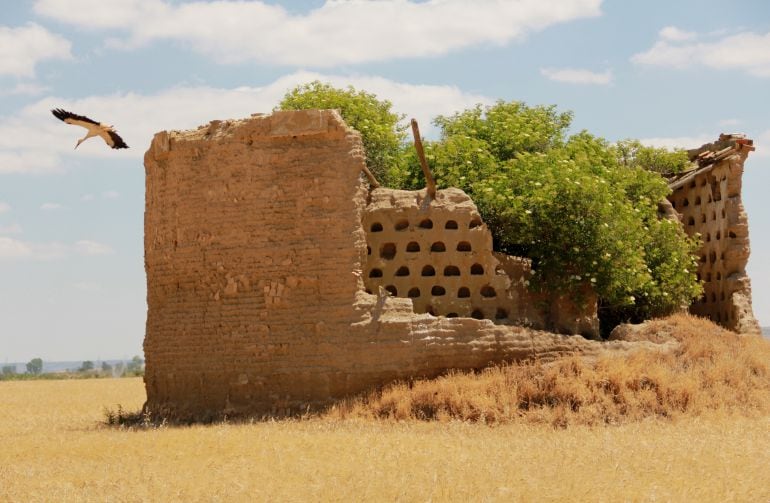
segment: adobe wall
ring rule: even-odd
[[[415,313],[429,313],[437,316],[488,319],[496,323],[520,325],[567,334],[578,334],[591,338],[599,338],[599,323],[596,310],[597,302],[595,295],[590,294],[579,304],[560,296],[532,293],[528,287],[532,275],[531,262],[527,259],[494,253],[491,233],[483,221],[470,197],[461,190],[450,188],[442,191],[435,201],[428,201],[426,191],[409,191],[378,188],[371,192],[363,217],[367,243],[367,259],[364,272],[365,287],[371,294],[381,288],[392,295],[411,299]]]
[[[229,414],[284,414],[327,404],[336,399],[401,378],[435,375],[451,368],[478,368],[496,362],[535,357],[547,359],[576,351],[593,356],[606,349],[628,351],[640,346],[626,342],[601,343],[488,320],[466,318],[467,305],[433,302],[438,311],[456,310],[458,318],[414,313],[412,299],[391,296],[383,289],[366,293],[365,281],[372,264],[367,264],[367,234],[361,222],[370,230],[380,192],[374,192],[367,212],[368,188],[361,178],[364,161],[359,135],[348,129],[335,111],[280,112],[241,120],[215,121],[194,131],[157,133],[146,155],[145,257],[148,313],[145,339],[147,410],[154,414],[199,420]],[[421,250],[442,238],[448,250],[466,240],[477,253],[491,245],[487,236],[469,227],[477,215],[473,204],[451,191],[439,191],[435,202],[412,195],[409,226],[417,225],[416,210],[433,213],[435,235],[420,235]],[[508,319],[534,319],[526,309],[512,301],[500,302],[501,292],[517,292],[503,284],[486,256],[484,280],[467,284],[474,304],[478,301],[484,316],[496,316],[498,309],[508,309]],[[438,278],[449,264],[462,269],[459,281],[450,274],[442,287],[454,293],[477,258],[454,255],[451,260],[434,259]],[[443,237],[450,206],[458,226],[456,238]],[[497,296],[487,301],[480,289],[489,281]],[[407,251],[396,248],[396,258]]]
[[[752,142],[738,135],[722,135],[720,140],[690,152],[692,157],[699,165],[696,170],[674,177],[669,184],[674,189],[668,200],[680,215],[684,228],[689,235],[700,234],[703,243],[699,253],[698,278],[703,281],[704,295],[690,306],[691,313],[709,318],[727,328],[743,333],[758,333],[760,329],[752,310],[750,280],[745,270],[750,253],[748,219],[741,200],[742,175],[746,158],[753,149]]]

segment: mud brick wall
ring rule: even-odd
[[[359,134],[347,128],[335,111],[278,112],[242,120],[216,121],[192,131],[157,133],[146,155],[145,257],[148,311],[145,341],[147,410],[154,414],[198,420],[229,415],[284,414],[322,406],[336,399],[401,378],[435,375],[451,368],[479,368],[491,363],[533,357],[547,359],[576,351],[593,356],[604,350],[630,351],[639,345],[625,342],[602,343],[515,326],[462,317],[468,309],[458,305],[456,318],[414,313],[412,299],[391,296],[387,291],[366,292],[365,282],[372,267],[367,263],[367,232],[373,223],[367,209],[368,188],[361,175],[364,165]],[[436,201],[421,201],[426,212],[436,207],[435,236],[421,235],[421,247],[443,239],[446,248],[466,241],[478,251],[489,244],[487,236],[472,237],[475,208],[457,193],[440,191]],[[506,290],[496,275],[484,277],[498,294],[485,305],[481,282],[468,283],[485,316],[497,314],[500,293]],[[446,228],[449,213],[442,201],[461,207],[456,237]],[[449,262],[436,259],[437,277],[442,277]],[[476,259],[471,256],[455,265],[469,271]],[[521,307],[511,303],[508,318],[523,316]],[[478,257],[487,274],[494,273],[491,260]],[[499,260],[502,269],[516,270],[520,264]],[[380,222],[389,229],[399,221],[391,218]],[[448,293],[461,284],[445,283]],[[436,309],[447,310],[451,305],[435,303]]]
[[[680,215],[685,231],[690,235],[699,234],[703,244],[699,251],[698,277],[703,283],[704,295],[692,304],[690,311],[695,314],[706,317],[730,329],[744,333],[759,332],[759,326],[752,309],[750,280],[745,270],[750,253],[748,219],[741,200],[741,188],[744,163],[752,148],[750,140],[735,139],[727,134],[719,142],[709,144],[690,152],[696,157],[708,163],[688,174],[678,177],[670,184],[674,189],[668,200]]]
[[[365,286],[370,294],[382,289],[392,295],[411,299],[416,312],[448,317],[466,317],[492,320],[496,323],[523,325],[563,333],[597,337],[599,329],[595,296],[589,295],[582,307],[556,296],[532,293],[527,286],[532,275],[530,260],[494,253],[491,233],[481,218],[474,203],[463,191],[451,188],[439,191],[435,201],[428,201],[426,192],[380,189],[373,190],[362,219],[367,236],[367,260],[365,270]]]

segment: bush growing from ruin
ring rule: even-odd
[[[669,313],[689,303],[701,293],[694,254],[699,243],[688,237],[677,223],[657,217],[657,203],[669,193],[666,181],[654,171],[639,168],[641,162],[656,155],[662,161],[654,167],[656,171],[682,169],[686,166],[678,152],[666,156],[654,149],[626,141],[613,145],[584,131],[568,137],[567,133],[572,117],[570,113],[559,113],[554,106],[528,106],[522,103],[500,101],[490,107],[477,107],[446,117],[440,116],[434,122],[441,130],[441,140],[425,144],[426,157],[440,187],[456,186],[464,190],[473,198],[493,235],[496,250],[531,258],[536,272],[534,287],[570,292],[578,297],[585,284],[590,284],[600,297],[602,317],[612,325],[621,320],[636,321]],[[406,188],[420,188],[423,184],[416,155],[409,153],[397,180]]]
[[[367,166],[377,179],[385,185],[392,185],[390,171],[392,167],[399,164],[406,135],[406,126],[401,123],[403,117],[391,111],[392,103],[386,100],[379,100],[375,95],[362,90],[358,91],[351,86],[346,89],[339,89],[317,81],[295,87],[288,92],[278,106],[279,110],[328,109],[338,109],[347,124],[360,133],[366,154]]]

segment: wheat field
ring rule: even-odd
[[[123,429],[104,426],[104,408],[137,410],[145,400],[141,378],[92,380],[0,382],[0,501],[557,501],[770,501],[770,416],[746,417],[719,413],[670,421],[644,420],[611,427],[573,426],[555,429],[547,425],[511,424],[494,426],[460,422],[380,421],[357,419],[339,420],[328,417],[256,423],[138,429]]]

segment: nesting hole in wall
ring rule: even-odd
[[[693,217],[689,217],[688,221],[688,225],[693,226],[695,225],[695,221]]]
[[[470,274],[473,275],[482,275],[484,274],[484,270],[483,266],[477,263],[476,263],[471,266],[470,270]]]
[[[698,205],[702,204],[701,203],[701,197],[699,196],[697,196],[695,200],[695,204]]]
[[[471,314],[471,317],[475,319],[480,320],[484,318],[483,312],[479,309],[474,309]]]
[[[716,274],[716,278],[718,281],[722,279],[722,277],[721,272],[717,272]]]
[[[383,227],[381,223],[377,222],[372,223],[372,224],[370,228],[371,232],[381,232],[383,231]]]
[[[709,242],[711,241],[711,237],[710,233],[707,233],[706,236],[705,242]]]
[[[457,251],[462,252],[468,252],[472,251],[472,248],[470,243],[466,241],[462,241],[458,243],[457,247]]]
[[[695,188],[696,186],[696,182],[694,179],[690,184],[690,188]]]
[[[432,244],[430,250],[432,252],[444,252],[446,251],[446,247],[444,243],[439,241]]]
[[[447,318],[454,318],[458,317],[458,314],[453,312],[451,312],[446,315]]]
[[[421,275],[425,277],[435,276],[436,274],[435,269],[430,265],[425,265],[422,270]]]
[[[505,309],[501,308],[496,309],[495,319],[496,319],[500,320],[509,318],[508,317],[508,313]]]
[[[717,231],[716,236],[716,240],[720,240],[721,238],[721,231]]]
[[[427,305],[426,312],[429,314],[433,316],[436,316],[436,312],[434,308],[433,307],[429,305],[428,307]]]
[[[725,210],[724,207],[721,211],[721,214],[722,218],[725,218],[726,216]]]
[[[482,220],[478,217],[474,217],[469,223],[469,228],[471,229],[482,226]]]
[[[724,291],[722,292],[721,293],[721,300],[724,301],[725,299],[725,295]]]
[[[684,198],[682,202],[682,205],[685,207],[689,206],[689,202],[688,198]]]
[[[702,263],[706,263],[707,262],[707,258],[706,255],[702,255],[700,258],[700,262]]]
[[[483,297],[487,298],[491,298],[496,297],[496,292],[495,290],[492,286],[488,285],[484,285],[486,286],[482,287],[480,292],[482,296]]]
[[[712,277],[710,272],[708,273],[706,273],[706,282],[710,282]]]
[[[414,241],[412,241],[407,244],[406,251],[411,253],[415,253],[420,251],[420,244]]]
[[[410,274],[409,268],[406,266],[402,266],[396,271],[395,275],[399,277],[409,276]]]
[[[445,267],[443,272],[444,276],[460,276],[460,269],[456,266],[454,266],[450,265]]]
[[[716,261],[716,253],[713,251],[709,254],[710,261],[713,265]]]
[[[370,294],[372,294],[372,291],[370,289],[366,288],[365,291],[365,293]]]
[[[367,246],[367,255],[371,255],[371,247],[369,246]]]
[[[395,224],[394,227],[396,231],[402,231],[406,230],[409,226],[409,222],[405,219],[400,219],[402,220],[398,220]]]
[[[375,268],[369,271],[369,278],[379,278],[383,277],[383,273],[381,269]]]
[[[730,231],[728,235],[729,238],[733,239],[737,237],[737,235],[732,231]]]
[[[457,297],[460,298],[469,298],[470,296],[470,289],[466,287],[460,287],[458,291]]]
[[[454,230],[458,229],[458,223],[454,220],[448,220],[445,224],[445,229],[450,230]]]
[[[386,243],[381,246],[380,251],[380,257],[387,260],[391,260],[395,257],[396,253],[396,243]]]
[[[408,292],[407,296],[410,298],[416,298],[420,297],[420,292],[419,288],[415,287],[412,287]]]
[[[432,287],[431,291],[431,295],[434,296],[442,296],[446,294],[446,291],[444,287],[437,285]]]
[[[386,287],[385,285],[385,290],[389,292],[392,296],[397,296],[397,290],[395,286],[393,285],[387,285]]]
[[[424,219],[419,223],[419,227],[423,229],[432,229],[433,227],[433,223],[431,219]]]

